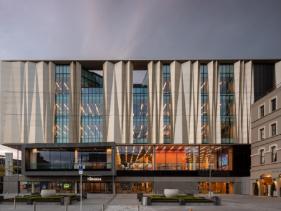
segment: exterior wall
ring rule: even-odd
[[[237,141],[240,143],[250,143],[251,131],[251,119],[250,106],[253,101],[254,94],[253,93],[253,85],[252,80],[253,82],[253,76],[252,63],[251,61],[247,62],[241,61],[239,61],[234,64],[235,86],[235,93],[236,101],[235,99],[236,119],[236,135],[239,140]]]
[[[0,62],[0,92],[1,94],[0,109],[1,126],[0,131],[0,142],[3,143],[53,143],[54,99],[54,71],[55,71],[53,63],[40,62],[36,63],[32,62]]]
[[[276,85],[280,85],[281,83],[281,61],[280,61],[276,63],[275,66],[275,83]]]
[[[80,121],[81,115],[80,111],[81,103],[80,97],[81,93],[81,67],[80,63],[76,62],[72,62],[70,65],[70,103],[69,107],[70,111],[70,122],[69,129],[70,127],[69,134],[70,132],[69,141],[71,143],[75,143],[80,142],[80,125],[81,119]]]
[[[150,62],[148,65],[148,83],[149,97],[149,101],[148,114],[150,118],[149,121],[149,138],[152,144],[153,143],[163,143],[163,101],[162,80],[162,64],[159,62]]]
[[[252,107],[252,136],[251,159],[251,183],[260,182],[263,176],[268,176],[272,178],[276,184],[277,188],[277,194],[280,195],[281,179],[280,174],[281,176],[281,87],[279,87],[253,104]],[[277,161],[272,163],[271,156],[271,147],[276,145],[277,155]],[[271,112],[270,100],[276,97],[277,99],[277,107],[275,111]],[[263,164],[260,163],[260,152],[261,148],[265,150],[265,163]],[[276,135],[274,136],[271,135],[271,126],[272,122],[277,124],[276,131]],[[265,138],[262,140],[260,140],[259,133],[260,128],[265,128]],[[261,105],[264,105],[264,110],[265,116],[260,118],[259,109]],[[253,195],[253,188],[252,188],[251,192]]]
[[[55,75],[55,65],[51,62],[6,62],[2,61],[0,67],[0,77],[1,81],[0,88],[1,97],[0,108],[0,118],[1,122],[0,143],[54,143]],[[173,137],[171,137],[172,143],[179,144],[183,143],[190,144],[202,143],[201,136],[201,114],[200,81],[199,67],[201,61],[187,61],[183,62],[173,61],[170,63],[171,85],[171,99],[172,103],[171,124]],[[103,66],[104,78],[105,115],[104,124],[104,142],[133,143],[133,125],[132,81],[133,61],[120,61],[116,63],[105,61]],[[236,128],[234,143],[250,143],[251,138],[250,123],[250,105],[253,99],[252,62],[242,60],[234,62]],[[149,92],[149,124],[148,143],[163,143],[163,101],[162,78],[162,65],[160,61],[147,61]],[[220,102],[219,61],[207,61],[208,73],[209,118],[210,136],[209,143],[221,144]],[[78,143],[81,137],[79,128],[81,111],[80,110],[81,66],[80,62],[69,62],[70,66],[70,138],[69,143]],[[280,81],[280,62],[276,62],[276,81]]]
[[[172,129],[174,137],[173,136],[174,143],[187,143],[192,144],[197,143],[201,143],[201,125],[198,120],[201,116],[199,107],[199,80],[198,75],[199,73],[198,62],[194,62],[194,66],[191,61],[186,62],[181,64],[181,63],[174,61],[171,65],[171,83],[172,105]]]
[[[115,64],[110,62],[105,62],[103,67],[104,69],[104,80],[105,102],[105,132],[104,136],[105,138],[104,142],[128,143],[132,143],[133,138],[132,135],[132,77],[132,66],[131,62],[125,62],[127,63],[121,61]]]

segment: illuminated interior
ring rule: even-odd
[[[177,170],[182,171],[205,170],[211,169],[218,170],[232,170],[232,155],[232,148],[229,146],[200,146],[194,145],[190,146],[186,145],[123,145],[121,146],[117,146],[116,161],[116,170],[170,170],[174,171]]]

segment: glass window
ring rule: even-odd
[[[163,81],[163,88],[162,86],[163,92],[163,128],[164,142],[165,144],[173,142],[172,141],[172,135],[171,116],[172,109],[171,106],[171,98],[170,71],[170,65],[163,65],[162,77]]]
[[[70,89],[69,91],[70,83],[70,74],[69,65],[56,65],[55,76],[56,87],[55,90],[55,142],[58,143],[68,143],[69,141],[69,116],[70,94]]]
[[[276,110],[276,98],[275,98],[271,100],[271,110],[272,112]]]
[[[271,149],[271,160],[272,162],[276,162],[277,160],[277,153],[276,146],[272,146]]]
[[[86,70],[82,70],[81,85],[81,142],[84,143],[103,142],[103,133],[104,115],[104,111],[103,80],[102,71]]]
[[[138,71],[133,71],[133,124],[133,142],[135,143],[144,144],[142,143],[147,143],[148,133],[148,97],[147,76],[147,71],[145,70],[140,70]]]
[[[65,149],[34,149],[30,151],[30,161],[32,161],[32,164],[30,165],[30,169],[35,170],[73,170],[74,168],[74,151]]]
[[[235,133],[235,104],[234,83],[234,68],[233,64],[220,64],[219,66],[219,70],[220,92],[220,115],[222,127],[221,128],[221,142],[224,143],[234,143]]]
[[[265,153],[264,149],[261,149],[260,152],[260,164],[264,164],[265,162]]]
[[[85,170],[108,170],[112,169],[112,149],[108,147],[99,147],[95,148],[82,148],[78,149],[72,148],[52,148],[32,149],[28,151],[29,156],[30,160],[27,160],[26,167],[29,170],[40,170],[44,171],[53,170],[58,170],[62,171],[69,170],[76,170],[75,165],[78,161],[82,161],[85,166]]]
[[[260,107],[260,118],[264,117],[265,113],[264,115],[264,105],[263,105],[261,106]]]
[[[130,145],[126,146],[117,146],[116,161],[116,170],[146,170],[169,171],[186,171],[207,170],[210,168],[217,170],[227,171],[232,170],[232,156],[233,158],[232,148],[227,146],[196,146],[166,145],[146,146],[138,145]]]
[[[264,133],[265,129],[263,128],[262,128],[259,130],[260,134],[260,140],[263,140],[265,137]]]
[[[110,170],[112,165],[112,150],[109,148],[90,148],[92,149],[86,148],[80,148],[78,152],[79,158],[85,166],[85,170]]]
[[[119,170],[153,170],[153,146],[133,145],[135,146],[117,146],[116,149],[117,150],[116,157],[116,169]]]
[[[274,124],[271,124],[271,135],[273,136],[277,135],[276,132],[276,123],[272,123]]]
[[[209,125],[208,121],[209,105],[208,85],[208,72],[207,65],[205,64],[201,64],[200,67],[200,82],[201,108],[201,125],[202,123],[201,132],[202,143],[206,143],[205,144],[209,142]]]

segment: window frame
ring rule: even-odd
[[[274,145],[270,145],[271,160],[271,163],[273,163],[277,162],[278,157],[277,159],[278,153],[277,152],[278,148],[277,150],[277,146],[275,143]],[[274,157],[273,151],[273,147],[275,150],[275,155]]]
[[[264,103],[260,105],[259,104],[258,111],[258,117],[259,119],[264,117],[265,115],[265,103]],[[263,107],[263,116],[261,116],[261,107]]]
[[[270,113],[275,112],[277,109],[277,96],[275,96],[269,99],[269,103]],[[275,100],[275,110],[272,109],[272,101]]]
[[[265,163],[265,150],[266,149],[263,148],[259,149],[259,161],[260,165],[264,165]]]
[[[277,125],[277,121],[270,123],[270,129],[271,137],[277,136],[278,134]],[[275,125],[275,133],[273,136],[272,130],[272,126]]]
[[[266,137],[265,130],[265,126],[261,127],[258,129],[258,140],[261,141],[265,139]],[[264,136],[265,137],[261,138],[261,132],[262,128],[264,132]]]

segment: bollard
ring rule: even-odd
[[[102,204],[102,211],[106,210],[104,208],[104,204]]]
[[[36,202],[34,200],[33,205],[33,211],[36,211]]]
[[[16,197],[14,197],[14,209],[16,209]]]
[[[65,207],[65,211],[68,211],[68,204],[66,204]]]
[[[137,210],[140,211],[140,205],[137,205]]]

